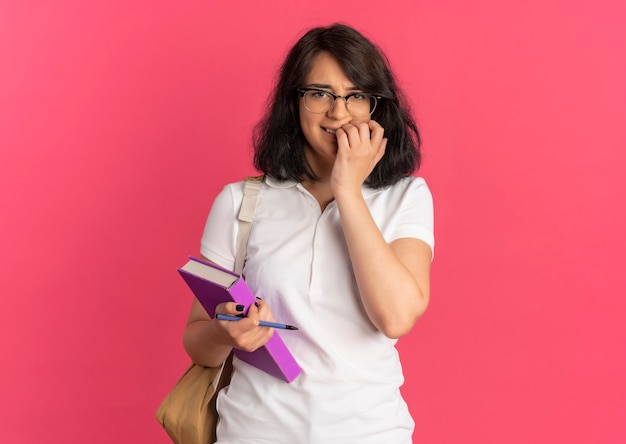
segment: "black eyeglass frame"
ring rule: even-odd
[[[316,114],[323,114],[333,109],[335,105],[336,100],[340,98],[346,100],[346,106],[349,112],[348,101],[351,97],[358,95],[362,95],[370,98],[375,100],[374,105],[368,115],[371,116],[376,109],[379,100],[383,99],[383,97],[374,94],[362,92],[354,92],[343,96],[335,94],[327,90],[322,89],[318,88],[297,88],[296,90],[300,95],[303,99],[306,93],[310,91],[322,92],[328,94],[333,97],[333,101],[330,107],[327,111],[321,112],[315,112],[308,109],[305,101],[305,108],[310,112]]]

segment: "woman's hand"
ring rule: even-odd
[[[384,238],[372,215],[361,190],[362,185],[385,153],[387,141],[383,136],[384,130],[376,121],[346,124],[336,131],[338,150],[331,174],[330,184],[338,210],[361,300],[366,313],[374,326],[389,338],[397,338],[407,334],[428,305],[430,290],[429,276],[432,253],[429,245],[417,239],[407,238],[397,239],[390,243]]]
[[[344,125],[336,131],[338,150],[331,175],[330,183],[334,195],[349,193],[360,192],[363,183],[383,156],[385,152],[387,140],[384,136],[384,128],[374,120],[366,122],[351,122]]]
[[[274,321],[272,313],[267,303],[257,298],[258,307],[256,304],[251,305],[246,316],[239,321],[212,320],[211,322],[215,324],[216,334],[219,336],[218,341],[235,348],[251,352],[261,347],[267,343],[273,334],[274,329],[266,327],[259,326],[259,320]],[[244,307],[233,302],[219,304],[216,308],[216,313],[231,315],[241,315]]]

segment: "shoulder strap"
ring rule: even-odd
[[[241,276],[243,269],[248,239],[254,218],[257,201],[263,182],[265,176],[257,176],[255,177],[246,177],[244,183],[244,192],[242,202],[238,216],[238,228],[236,246],[236,251],[235,266],[234,271]]]
[[[240,275],[242,274],[248,239],[254,218],[257,200],[260,192],[264,176],[258,176],[254,177],[246,177],[244,183],[244,192],[241,207],[238,216],[238,228],[236,245],[235,272]],[[215,378],[212,383],[216,393],[230,383],[231,376],[233,371],[232,366],[233,353],[231,352],[229,356],[222,364]],[[212,408],[215,409],[214,405],[216,396],[212,397]]]

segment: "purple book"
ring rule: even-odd
[[[256,299],[254,295],[240,276],[215,264],[191,257],[188,263],[177,269],[189,287],[211,318],[215,318],[215,310],[217,305],[224,302],[235,302],[245,306],[244,315]],[[287,382],[291,382],[302,372],[300,367],[276,331],[270,340],[262,347],[253,352],[248,352],[235,349],[234,354],[243,361]]]

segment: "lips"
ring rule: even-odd
[[[323,128],[327,133],[334,134],[336,133],[336,129],[327,128]]]

